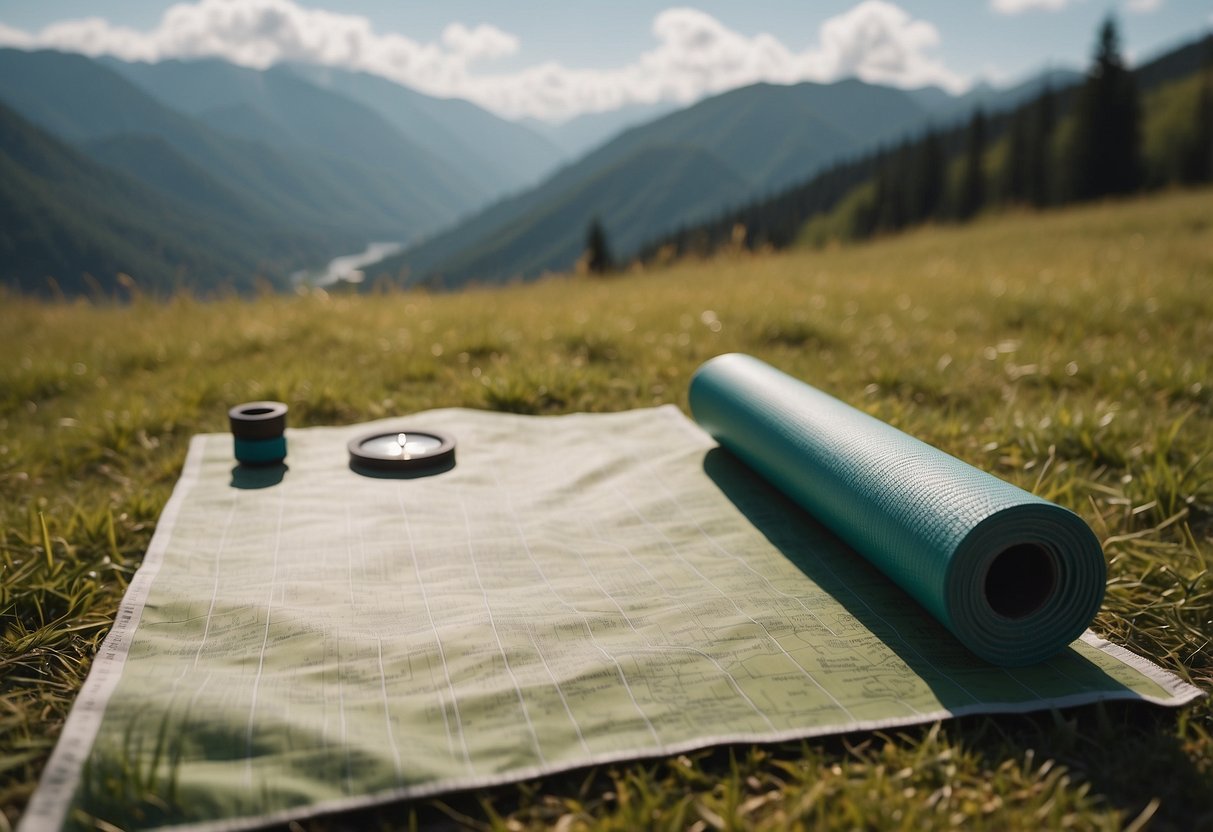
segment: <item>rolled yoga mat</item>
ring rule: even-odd
[[[728,353],[701,365],[690,384],[689,399],[694,419],[721,444],[820,521],[918,601],[976,655],[999,666],[1023,666],[1050,658],[1079,636],[1097,613],[1104,593],[1106,566],[1099,542],[1085,522],[1071,511],[1035,496],[936,449],[752,357]]]

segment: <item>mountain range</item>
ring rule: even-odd
[[[850,79],[831,84],[751,85],[676,110],[662,103],[579,117],[561,125],[506,121],[466,101],[429,97],[379,77],[312,65],[283,64],[262,71],[211,60],[134,63],[55,52],[0,49],[0,166],[5,172],[0,209],[7,222],[0,238],[0,283],[45,292],[51,276],[62,291],[109,290],[121,271],[148,287],[248,290],[258,278],[285,288],[292,273],[381,240],[408,244],[402,253],[364,270],[397,283],[448,286],[529,278],[571,268],[581,253],[589,224],[598,220],[616,254],[630,254],[656,238],[800,183],[831,166],[938,126],[960,122],[979,107],[991,112],[1012,107],[1034,96],[1045,84],[1061,89],[1081,76],[1059,69],[1009,88],[976,87],[961,97],[937,88],[902,90]],[[1178,73],[1199,55],[1181,48],[1149,71]]]

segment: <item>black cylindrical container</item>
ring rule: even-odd
[[[237,461],[246,465],[272,465],[282,463],[287,452],[284,433],[288,408],[286,404],[274,401],[259,401],[237,405],[229,410],[229,421],[234,440],[234,451]]]

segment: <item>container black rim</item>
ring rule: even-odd
[[[272,439],[281,436],[285,431],[288,407],[285,403],[274,401],[257,401],[243,403],[230,408],[228,412],[231,431],[235,437],[242,439]]]

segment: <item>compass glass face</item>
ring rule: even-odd
[[[443,442],[437,437],[422,433],[400,433],[372,437],[359,443],[359,448],[363,453],[386,459],[395,459],[408,460],[431,455],[442,446]]]

